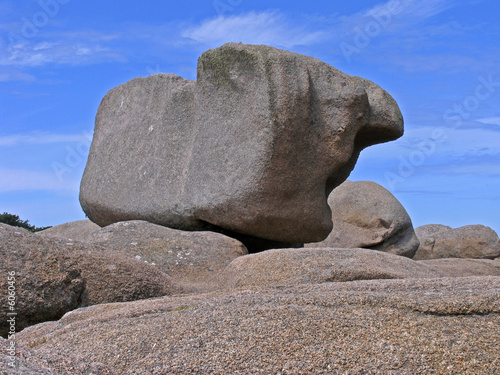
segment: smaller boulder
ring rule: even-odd
[[[19,331],[28,326],[50,320],[57,320],[67,312],[82,306],[103,303],[129,301],[178,293],[180,289],[169,277],[153,266],[132,258],[119,252],[110,252],[100,246],[45,238],[20,228],[0,223],[0,272],[7,276],[0,279],[0,290],[13,290],[11,300],[15,301],[10,306],[8,293],[0,293],[0,314],[5,317],[10,312],[16,312],[14,330]],[[0,336],[7,336],[11,330],[11,325],[5,319],[0,322]]]
[[[469,225],[454,229],[446,226],[432,225],[428,225],[417,228],[416,232],[420,241],[420,245],[413,259],[418,260],[449,258],[494,259],[500,255],[500,239],[495,231],[488,227],[481,225]]]
[[[413,257],[419,245],[410,217],[399,201],[387,190],[378,184],[370,181],[346,181],[332,191],[328,199],[328,203],[332,212],[333,230],[324,241],[305,245],[305,247],[350,248],[362,248],[371,249],[408,257]]]
[[[416,262],[410,259],[383,252],[360,248],[355,249],[306,248],[308,249],[276,249],[248,255],[238,258],[231,262],[224,272],[224,285],[227,289],[258,286],[313,284],[328,282],[339,282],[359,280],[385,279],[422,278],[434,278],[442,276],[439,272],[422,264]]]
[[[430,237],[436,234],[447,230],[452,230],[453,228],[452,227],[440,224],[428,224],[415,228],[415,233],[419,239]]]
[[[182,231],[143,221],[137,220],[112,224],[92,233],[90,242],[114,251],[119,251],[153,265],[159,270],[168,275],[188,289],[195,291],[205,291],[217,288],[219,281],[219,275],[232,260],[248,253],[246,247],[240,242],[234,239],[218,233],[202,231],[196,232]]]
[[[0,265],[1,274],[0,283],[0,312],[2,317],[6,317],[10,314],[16,314],[11,324],[5,319],[0,320],[0,335],[5,337],[13,331],[19,331],[26,327],[40,322],[59,319],[63,314],[78,307],[80,303],[80,299],[85,287],[85,282],[81,274],[81,270],[74,263],[68,252],[60,252],[53,243],[48,243],[42,238],[24,229],[0,223],[0,254],[2,261]],[[9,291],[10,295],[4,292]]]
[[[417,262],[435,270],[440,273],[445,277],[458,277],[481,276],[500,276],[500,262],[486,259],[471,259],[449,258],[444,259],[439,259],[421,260]]]
[[[87,219],[86,220],[82,220],[66,223],[49,228],[36,233],[44,238],[57,238],[72,241],[87,242],[91,233],[95,231],[100,229],[101,227],[91,221]]]

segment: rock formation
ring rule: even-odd
[[[378,184],[370,181],[346,181],[329,194],[328,203],[332,212],[333,230],[323,242],[307,244],[306,247],[349,248],[367,248],[391,253],[408,257],[413,257],[418,247],[419,243],[414,231],[411,219],[403,206],[390,192]]]
[[[128,221],[113,224],[93,232],[90,236],[89,242],[105,248],[123,252],[130,256],[155,265],[158,270],[162,271],[178,283],[182,284],[184,288],[194,289],[198,291],[211,290],[218,288],[220,274],[233,259],[248,254],[247,250],[241,242],[218,233],[208,232],[195,232],[181,231],[142,221]]]
[[[437,259],[421,260],[417,262],[435,270],[445,277],[458,277],[481,276],[500,276],[500,261],[485,259],[473,259],[451,258],[446,258],[444,259]]]
[[[103,227],[118,221],[141,220],[183,230],[225,230],[249,237],[287,243],[322,241],[332,229],[331,215],[326,198],[331,190],[345,180],[354,166],[360,151],[367,146],[396,139],[403,134],[403,120],[396,102],[381,88],[368,80],[347,75],[316,59],[270,47],[229,43],[219,48],[207,51],[199,58],[197,82],[171,74],[161,74],[132,80],[111,90],[102,101],[97,114],[94,135],[80,190],[80,202],[89,219]]]
[[[446,226],[439,226],[432,224],[417,228],[416,232],[421,244],[413,259],[417,260],[447,258],[464,258],[487,259],[494,259],[500,255],[500,239],[496,232],[490,228],[482,225],[469,225],[454,229]]]
[[[0,270],[5,276],[8,272],[15,271],[15,283],[16,299],[15,310],[17,314],[15,327],[18,331],[30,325],[46,321],[59,319],[65,313],[82,306],[113,302],[119,302],[167,295],[180,292],[180,287],[175,284],[171,278],[153,266],[137,260],[118,252],[96,246],[44,238],[20,228],[0,223],[0,253],[1,259]],[[8,312],[7,293],[0,293],[0,313],[5,317]],[[0,322],[0,335],[4,337],[10,328],[6,318]],[[1,290],[7,291],[7,277],[2,277],[0,281]]]
[[[267,288],[248,288],[244,290],[189,296],[168,297],[117,304],[100,305],[74,311],[56,322],[49,322],[28,328],[16,336],[18,344],[28,348],[39,358],[64,357],[68,367],[81,363],[100,363],[120,374],[317,374],[494,374],[500,371],[499,341],[500,311],[500,276],[463,278],[376,280]],[[68,371],[62,375],[73,375],[77,373]]]
[[[231,262],[224,272],[224,287],[230,289],[260,286],[314,284],[329,282],[341,282],[359,280],[412,278],[434,278],[442,276],[440,272],[407,258],[373,250],[359,249],[306,248],[308,249],[282,249],[270,250],[237,258]]]
[[[88,219],[86,220],[80,220],[62,224],[46,229],[36,233],[41,236],[45,238],[57,238],[65,240],[72,241],[87,242],[89,239],[91,233],[101,228],[99,226]]]

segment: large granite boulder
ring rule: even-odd
[[[442,276],[440,272],[407,258],[383,252],[364,249],[346,249],[309,248],[305,249],[276,249],[248,255],[238,258],[231,262],[224,272],[224,288],[237,288],[258,286],[291,285],[332,282],[341,282],[357,280],[414,278],[434,278]]]
[[[13,298],[9,299],[9,293],[0,293],[0,314],[5,317],[10,312],[16,313],[14,328],[18,331],[28,326],[45,321],[58,319],[67,312],[82,306],[113,302],[120,302],[178,293],[181,289],[171,278],[153,266],[118,252],[109,251],[98,246],[54,239],[46,239],[20,228],[0,223],[0,271],[5,277],[0,278],[0,289],[6,291],[12,289]],[[0,323],[0,336],[6,336],[12,326],[4,318]]]
[[[49,322],[28,328],[16,336],[18,344],[29,348],[33,355],[42,358],[58,356],[65,359],[67,364],[100,363],[120,374],[345,374],[496,374],[500,372],[499,340],[500,312],[500,277],[376,280],[265,288],[253,288],[223,293],[168,297],[116,304],[99,305],[73,311],[56,322]],[[78,373],[58,370],[63,375],[73,375]]]
[[[486,226],[480,225],[470,225],[461,227],[454,229],[450,227],[431,224],[417,228],[416,231],[420,241],[420,246],[414,257],[415,260],[451,258],[496,259],[500,254],[500,238],[494,230]]]
[[[241,242],[218,233],[208,232],[195,232],[181,231],[142,221],[129,221],[112,224],[92,233],[89,240],[93,243],[114,251],[119,251],[153,265],[186,288],[198,290],[208,290],[217,288],[220,274],[232,260],[249,252]]]
[[[57,238],[66,240],[71,241],[76,241],[85,242],[89,241],[91,233],[101,228],[100,226],[87,219],[83,220],[74,221],[62,224],[37,232],[36,233],[41,236],[45,238]]]
[[[360,151],[367,146],[396,139],[403,134],[403,119],[395,100],[376,84],[361,78],[347,75],[316,59],[270,47],[229,43],[219,48],[207,51],[199,58],[197,82],[171,74],[161,74],[132,80],[109,91],[102,101],[97,113],[94,135],[80,190],[80,202],[88,217],[102,227],[119,221],[142,220],[182,230],[224,230],[261,239],[289,243],[322,241],[332,229],[331,215],[326,198],[329,192],[345,180],[354,166]]]
[[[323,242],[307,244],[306,247],[348,248],[367,248],[391,253],[408,257],[413,257],[419,245],[419,242],[414,231],[411,219],[403,206],[391,193],[380,185],[370,181],[346,181],[329,194],[328,203],[332,212],[333,230]]]

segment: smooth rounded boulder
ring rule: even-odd
[[[358,280],[415,278],[432,278],[441,277],[441,273],[435,269],[406,258],[387,253],[365,249],[341,249],[319,248],[309,248],[305,249],[276,249],[248,255],[233,260],[224,271],[223,286],[228,289],[261,286],[313,284],[329,282],[342,282]]]
[[[208,232],[195,232],[181,231],[142,221],[128,221],[113,224],[93,232],[89,238],[90,242],[114,251],[119,251],[153,265],[159,270],[166,274],[185,288],[200,291],[216,289],[219,283],[220,274],[233,259],[248,254],[247,250],[241,242],[218,233]]]
[[[407,257],[413,257],[419,245],[411,219],[402,204],[386,189],[377,183],[369,181],[346,181],[330,193],[328,201],[332,214],[333,230],[323,242],[306,244],[305,247],[349,248],[363,248],[377,250]]]
[[[322,241],[332,229],[331,213],[326,198],[329,192],[345,180],[353,168],[362,149],[368,146],[397,139],[403,134],[403,119],[397,104],[391,96],[373,82],[345,74],[317,59],[271,47],[230,43],[221,47],[204,52],[198,60],[197,81],[191,81],[172,74],[161,74],[132,80],[109,91],[102,101],[97,112],[94,135],[80,190],[80,202],[88,217],[102,227],[120,221],[143,220],[181,230],[224,230],[256,238],[287,243]]]
[[[454,229],[446,226],[438,226],[431,224],[417,228],[416,232],[419,237],[421,244],[413,259],[417,260],[435,259],[446,258],[461,258],[484,259],[494,259],[500,256],[500,239],[497,233],[492,229],[486,226],[480,225],[468,225]]]
[[[75,241],[86,242],[89,240],[91,233],[101,228],[101,227],[91,221],[87,219],[83,220],[74,221],[54,226],[49,228],[35,233],[45,238],[57,238],[71,241]]]

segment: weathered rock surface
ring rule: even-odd
[[[86,220],[82,220],[70,222],[55,226],[36,233],[45,238],[57,238],[72,241],[88,242],[90,237],[91,233],[101,228],[99,226],[88,219]]]
[[[304,247],[351,248],[367,248],[391,253],[408,257],[413,257],[419,245],[410,217],[399,201],[387,190],[378,184],[370,181],[346,181],[329,194],[328,203],[332,212],[333,230],[323,242],[307,244]]]
[[[43,359],[35,356],[27,349],[16,342],[15,337],[12,341],[8,341],[0,337],[0,346],[2,350],[0,354],[0,374],[5,375],[62,375],[66,374],[79,375],[113,375],[117,373],[101,363],[88,363],[81,361],[72,363],[65,358],[49,353],[45,353]],[[14,343],[16,353],[13,360],[9,354],[8,349],[10,349],[10,342]],[[14,366],[9,365],[12,363]]]
[[[16,313],[12,327],[16,330],[20,330],[27,326],[45,321],[58,319],[66,312],[78,307],[86,284],[81,274],[81,269],[75,265],[68,252],[61,252],[53,247],[43,239],[24,229],[0,223],[0,256],[2,260],[0,264],[1,273],[0,284],[0,312],[2,317],[7,317],[9,313]],[[3,318],[0,322],[0,336],[6,336],[10,329],[10,324]],[[8,305],[8,293],[7,295],[10,280],[12,293],[15,297],[14,306]],[[12,275],[6,276],[10,273],[15,273]]]
[[[177,292],[181,289],[166,275],[153,266],[137,260],[119,252],[111,253],[100,247],[76,242],[75,243],[51,239],[45,239],[21,228],[0,224],[0,254],[1,258],[0,271],[5,277],[0,278],[0,289],[8,291],[8,272],[14,272],[16,301],[14,308],[17,314],[15,329],[20,330],[30,325],[45,321],[59,319],[63,314],[80,306],[102,303],[124,301],[161,296]],[[8,293],[0,293],[0,314],[5,317],[9,311]],[[5,336],[11,327],[4,318],[0,323],[0,335]]]
[[[428,224],[415,228],[415,233],[419,239],[422,238],[426,238],[434,235],[440,232],[441,232],[454,229],[452,227],[440,224]]]
[[[38,358],[57,355],[66,359],[67,363],[92,362],[102,363],[120,374],[184,374],[188,373],[251,374],[344,374],[495,374],[500,372],[500,289],[500,277],[475,277],[469,278],[378,280],[271,288],[253,288],[241,291],[155,299],[116,304],[99,305],[73,311],[57,322],[50,322],[28,328],[18,335],[18,343],[29,348]],[[64,375],[74,373],[60,371]]]
[[[441,277],[440,273],[410,259],[383,252],[363,249],[306,248],[308,249],[277,249],[249,255],[238,258],[231,262],[225,271],[224,286],[228,288],[234,288],[258,286],[289,285],[295,285],[313,283],[336,282],[359,280],[405,278],[432,278]]]
[[[142,221],[128,221],[115,223],[92,233],[90,241],[108,249],[118,250],[131,256],[139,258],[143,261],[153,264],[160,270],[184,286],[200,290],[215,289],[219,282],[219,275],[232,260],[248,253],[244,245],[238,241],[218,233],[208,232],[190,232],[177,230]]]
[[[432,225],[434,227],[425,226],[417,228],[417,232],[421,244],[414,257],[415,260],[435,259],[444,258],[463,258],[486,259],[494,259],[500,255],[500,239],[496,232],[490,228],[482,225],[469,225],[454,229],[449,227]]]
[[[332,229],[331,216],[325,194],[345,180],[354,166],[360,151],[367,146],[396,139],[403,134],[403,120],[396,101],[376,84],[361,78],[347,75],[317,59],[269,47],[229,43],[219,48],[204,52],[198,62],[198,75],[196,83],[169,73],[134,79],[111,90],[102,101],[97,114],[94,136],[80,191],[80,203],[90,219],[102,227],[119,221],[142,220],[183,230],[222,229],[257,238],[288,243],[303,243],[323,240]]]
[[[445,277],[457,277],[480,276],[500,276],[500,261],[483,259],[472,259],[450,258],[442,259],[421,260],[417,262],[433,269],[440,273]]]

